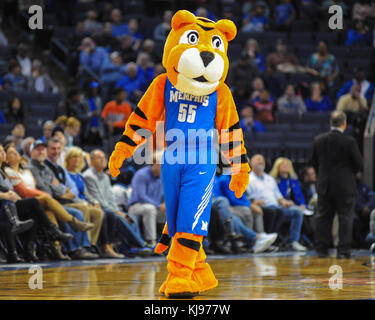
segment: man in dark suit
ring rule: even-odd
[[[352,230],[356,190],[356,173],[362,170],[363,162],[356,140],[352,137],[343,133],[347,125],[345,112],[337,111],[333,111],[330,119],[331,131],[320,135],[315,138],[313,145],[312,163],[318,174],[317,188],[318,196],[318,210],[316,218],[316,250],[319,257],[328,257],[328,250],[331,240],[331,234],[333,219],[336,212],[338,213],[339,221],[339,242],[337,254],[337,258],[352,258],[351,252]]]

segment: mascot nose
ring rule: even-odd
[[[204,51],[200,52],[200,55],[202,59],[203,63],[205,67],[214,59],[214,54],[211,52],[207,51]]]

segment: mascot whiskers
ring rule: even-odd
[[[230,189],[240,198],[248,185],[250,171],[238,116],[230,89],[224,82],[229,68],[227,53],[228,44],[235,36],[237,31],[233,22],[225,19],[214,22],[208,19],[194,16],[190,11],[180,10],[172,18],[172,28],[165,43],[162,63],[167,71],[154,79],[127,122],[123,135],[116,145],[109,162],[109,168],[112,176],[117,177],[124,160],[132,156],[136,148],[146,139],[136,132],[140,129],[145,129],[155,133],[157,121],[165,121],[166,143],[162,164],[162,180],[166,209],[167,222],[164,227],[162,235],[155,249],[155,253],[161,253],[170,247],[167,257],[168,276],[158,291],[169,298],[192,297],[217,286],[218,282],[206,259],[202,244],[203,237],[207,235],[211,209],[213,184],[217,163],[217,155],[214,145],[214,135],[209,133],[205,142],[196,147],[196,139],[191,139],[187,134],[192,130],[201,130],[218,133],[218,142],[232,170]],[[172,139],[167,135],[175,129],[183,133],[183,139]],[[206,156],[206,161],[198,161],[201,155]],[[172,161],[176,157],[185,161]]]

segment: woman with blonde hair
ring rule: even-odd
[[[35,179],[32,173],[29,169],[25,169],[21,164],[22,162],[22,158],[14,146],[6,146],[6,165],[4,169],[5,172],[11,182],[16,193],[23,198],[36,198],[44,209],[48,218],[56,227],[54,231],[62,236],[58,240],[66,241],[72,238],[69,236],[64,236],[58,228],[58,221],[69,224],[74,231],[80,231],[84,232],[93,227],[93,225],[89,223],[85,223],[80,221],[68,213],[60,203],[48,194],[36,188],[36,184]],[[60,260],[71,260],[62,253],[60,245],[57,243],[54,249],[56,257]]]
[[[278,184],[279,189],[285,199],[292,200],[302,211],[306,211],[306,205],[305,201],[300,185],[297,174],[296,174],[292,164],[291,160],[287,158],[279,157],[275,162],[269,174],[274,177]]]
[[[74,117],[69,117],[66,122],[65,130],[66,141],[66,145],[68,148],[74,145],[74,138],[78,136],[80,131],[81,125],[80,121]]]
[[[85,182],[83,177],[80,173],[84,166],[84,157],[83,150],[77,147],[72,147],[68,149],[66,155],[65,153],[64,165],[68,172],[71,178],[76,185],[78,192],[77,197],[86,202],[89,208],[101,211],[104,216],[99,236],[100,242],[103,246],[103,250],[106,258],[124,258],[124,255],[116,253],[114,249],[110,234],[115,234],[116,226],[115,228],[115,223],[102,209],[99,202],[93,203],[88,203],[88,200],[85,195]]]

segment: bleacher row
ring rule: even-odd
[[[20,98],[23,103],[24,116],[25,118],[26,136],[31,136],[35,138],[38,138],[42,136],[43,130],[42,125],[47,120],[54,120],[56,115],[57,104],[61,101],[62,97],[60,94],[45,94],[26,92],[18,92],[0,91],[0,98],[2,111],[6,109],[11,98],[11,97],[15,95]],[[2,124],[0,127],[0,141],[3,141],[5,137],[9,135],[12,128],[12,124]]]
[[[320,113],[306,113],[299,117],[298,115],[277,113],[276,117],[278,122],[274,124],[265,124],[267,132],[259,132],[255,134],[244,134],[245,143],[249,157],[257,153],[261,153],[265,156],[267,163],[272,164],[277,157],[284,156],[289,158],[297,165],[309,162],[311,158],[312,143],[315,136],[329,129],[329,113],[324,112]]]

